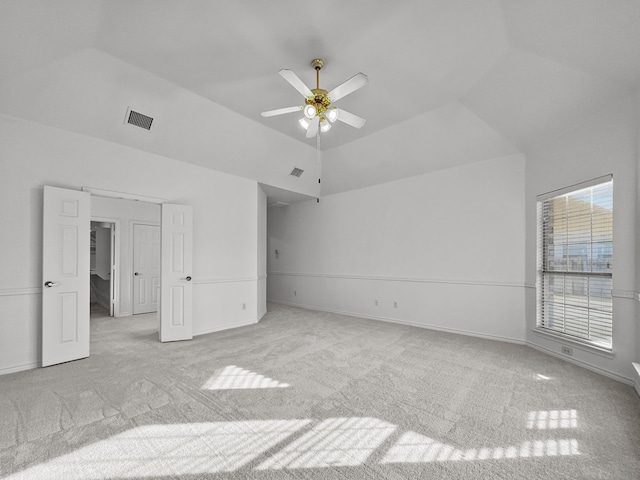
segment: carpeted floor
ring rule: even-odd
[[[0,377],[0,478],[61,480],[178,478],[299,479],[640,479],[640,400],[631,387],[522,346],[271,304],[267,316],[257,325],[196,337],[193,341],[161,344],[157,341],[155,314],[116,319],[95,315],[92,319],[92,355],[89,359]]]

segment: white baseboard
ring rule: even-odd
[[[42,365],[38,362],[32,363],[22,365],[3,368],[0,368],[0,376],[18,372],[23,371],[34,369],[39,367]]]
[[[193,336],[196,336],[223,331],[232,329],[252,325],[258,323],[257,319],[250,321],[246,321],[229,324],[195,332],[193,332]]]
[[[629,385],[634,386],[635,382],[631,379],[610,371],[596,367],[585,362],[572,358],[566,356],[546,348],[530,342],[526,342],[527,346],[534,349],[568,362],[572,363],[592,371],[616,380]]]
[[[267,302],[298,307],[307,309],[320,311],[380,321],[417,327],[431,330],[457,334],[498,341],[522,345],[526,344],[525,340],[517,339],[508,337],[479,333],[460,329],[456,329],[402,320],[379,316],[350,312],[336,310],[324,308],[274,300],[269,300]]]

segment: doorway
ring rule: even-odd
[[[100,310],[112,317],[114,313],[116,300],[115,295],[115,284],[117,276],[116,249],[116,221],[107,221],[96,219],[91,219],[90,244],[90,312]]]
[[[134,315],[158,311],[158,305],[160,282],[160,264],[161,260],[160,247],[160,226],[156,224],[147,224],[133,223],[133,268],[134,272],[133,283],[132,310]]]
[[[157,202],[145,202],[149,198],[143,197],[131,204],[132,194],[111,194],[98,196],[107,192],[84,188],[80,191],[45,185],[43,198],[42,315],[42,367],[88,357],[90,349],[90,296],[91,220],[115,224],[99,226],[111,232],[109,257],[112,267],[109,278],[118,281],[118,288],[109,288],[121,310],[113,313],[118,316],[131,316],[134,310],[122,310],[131,307],[131,280],[134,276],[131,251],[132,243],[121,241],[130,238],[127,231],[130,224],[141,223],[139,208],[153,207],[159,217],[161,245],[160,252],[160,293],[158,305],[159,337],[160,342],[187,340],[192,339],[192,277],[193,213],[192,206]],[[127,200],[126,205],[113,205],[116,200]],[[117,267],[118,275],[114,274],[113,267]],[[122,246],[122,255],[117,254]],[[94,215],[108,218],[95,218]],[[118,264],[121,259],[125,265]]]

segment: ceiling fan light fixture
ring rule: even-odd
[[[329,109],[328,110],[325,115],[326,117],[331,123],[335,122],[338,118],[338,112],[337,108],[334,107]]]
[[[309,119],[311,119],[315,117],[317,113],[316,107],[314,105],[306,104],[303,110],[304,115]]]
[[[316,58],[311,63],[316,73],[316,89],[310,89],[292,70],[286,69],[280,70],[279,74],[304,97],[304,104],[298,107],[288,107],[262,112],[262,117],[268,117],[301,111],[303,112],[303,117],[299,119],[300,126],[305,129],[307,138],[312,138],[321,133],[327,132],[332,128],[332,124],[338,120],[355,128],[362,128],[365,123],[365,119],[333,106],[332,103],[359,89],[368,83],[368,77],[362,73],[358,73],[330,91],[320,88],[320,71],[324,65],[324,60]]]

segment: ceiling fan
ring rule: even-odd
[[[325,62],[321,59],[315,59],[310,63],[316,71],[316,88],[311,91],[292,70],[282,69],[278,73],[295,88],[305,99],[305,105],[287,107],[260,113],[264,117],[268,117],[302,111],[305,116],[298,121],[307,130],[306,137],[311,138],[315,137],[319,131],[326,132],[331,129],[331,124],[337,120],[357,128],[364,126],[366,120],[358,116],[333,106],[336,101],[366,85],[369,77],[362,73],[358,73],[329,92],[319,87],[319,74]]]

